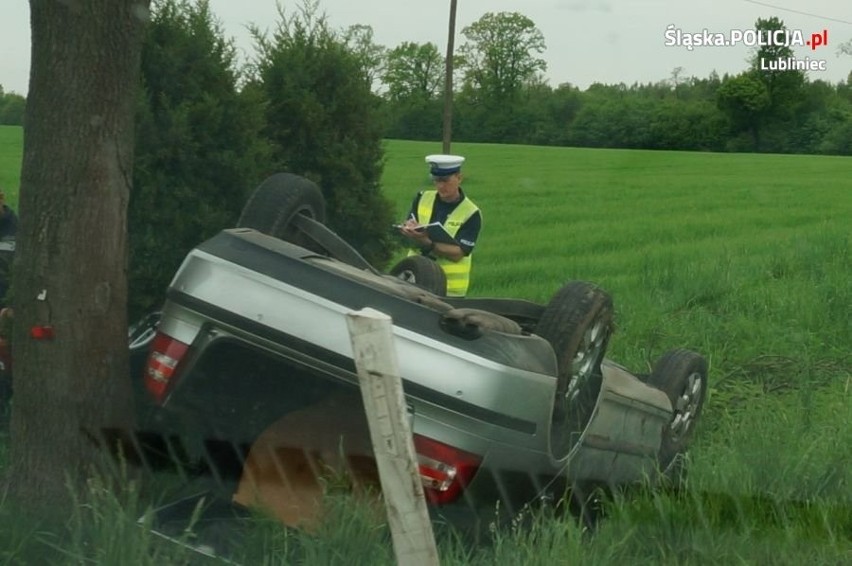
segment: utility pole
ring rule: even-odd
[[[446,68],[444,98],[443,125],[443,153],[449,155],[452,135],[452,116],[453,94],[453,64],[454,42],[457,0],[451,0],[450,9],[449,28],[447,49],[446,56]]]

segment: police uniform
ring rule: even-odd
[[[430,250],[411,251],[409,255],[420,253],[432,258],[440,265],[447,277],[447,296],[465,297],[469,286],[472,255],[482,224],[481,211],[459,186],[460,199],[452,203],[444,202],[435,190],[422,191],[415,196],[408,217],[413,218],[420,224],[441,223],[446,231],[458,241],[464,255],[457,263],[447,258],[433,256]],[[448,176],[459,172],[464,158],[459,156],[447,155],[430,155],[425,159],[430,166],[430,174],[434,176]]]

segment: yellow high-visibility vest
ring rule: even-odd
[[[447,280],[447,296],[454,297],[465,297],[469,286],[472,261],[472,253],[455,262],[443,257],[437,257],[435,260],[445,273]],[[454,238],[462,225],[475,213],[480,209],[469,199],[465,198],[448,216],[444,223],[445,230]],[[417,221],[421,224],[429,223],[437,194],[437,191],[424,191],[419,201],[417,211]],[[419,251],[411,250],[408,255],[418,255]]]

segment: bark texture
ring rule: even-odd
[[[24,154],[19,205],[19,227],[12,294],[15,316],[13,339],[14,374],[11,431],[10,494],[32,507],[43,507],[69,500],[70,489],[79,486],[103,451],[97,447],[104,429],[127,428],[132,422],[132,396],[127,357],[127,250],[126,215],[132,176],[134,107],[137,90],[140,53],[150,0],[31,0],[32,59],[24,134]],[[34,327],[52,327],[54,339],[37,341],[30,334]]]

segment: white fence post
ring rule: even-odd
[[[393,345],[391,317],[373,309],[368,308],[346,315],[358,375],[389,522],[397,564],[407,566],[433,566],[439,564],[437,550],[419,472],[411,433],[409,426],[396,353]]]

